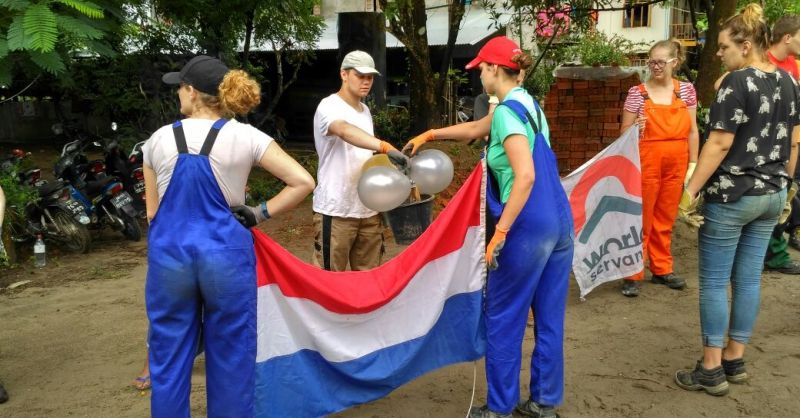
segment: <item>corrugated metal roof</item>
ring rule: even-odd
[[[461,23],[461,27],[455,45],[474,45],[497,31],[496,22],[505,27],[512,15],[508,12],[501,13],[498,22],[494,21],[489,13],[481,7],[470,7],[466,11]],[[428,10],[426,28],[428,36],[428,42],[429,46],[445,45],[447,41],[447,28],[448,18],[447,9],[443,7]],[[316,50],[330,50],[339,48],[338,39],[337,14],[325,19],[325,25],[319,40],[316,44]],[[386,35],[386,48],[397,48],[405,46],[387,30]],[[272,51],[272,46],[267,43],[255,44],[251,46],[251,51]]]

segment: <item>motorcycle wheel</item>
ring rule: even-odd
[[[128,215],[124,213],[120,215],[124,224],[123,235],[129,240],[137,242],[141,239],[142,233],[141,228],[137,219]]]
[[[70,215],[65,212],[58,211],[53,214],[53,220],[58,230],[64,234],[59,241],[60,241],[64,247],[73,252],[80,253],[87,253],[91,242],[91,237],[89,232],[86,227],[78,222]]]

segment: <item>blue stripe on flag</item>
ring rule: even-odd
[[[427,372],[449,364],[479,359],[484,355],[486,346],[482,315],[482,291],[453,295],[446,302],[441,315],[429,333],[424,336],[377,351],[354,360],[337,363],[327,362],[317,351],[303,350],[290,355],[273,358],[256,365],[256,417],[307,417],[322,416],[383,397],[400,386]]]

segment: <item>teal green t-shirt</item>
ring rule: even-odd
[[[509,196],[514,179],[514,175],[505,150],[503,146],[505,139],[514,134],[521,134],[528,138],[531,156],[534,148],[534,132],[531,125],[523,122],[510,107],[497,105],[493,114],[490,132],[490,140],[487,150],[486,158],[491,172],[497,180],[500,191],[501,202],[505,203]],[[533,99],[523,88],[518,87],[511,90],[503,100],[515,100],[523,104],[538,124],[538,120]],[[548,145],[550,145],[549,128],[544,113],[541,111],[541,124],[540,129]]]

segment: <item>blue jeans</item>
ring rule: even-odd
[[[777,193],[760,196],[743,196],[740,200],[730,203],[706,203],[702,209],[705,220],[699,231],[699,289],[701,328],[704,347],[723,348],[726,329],[731,340],[744,344],[749,341],[760,305],[760,282],[765,254],[769,239],[777,222],[787,196],[786,189]],[[732,284],[732,302],[729,316],[728,303],[728,284]]]

